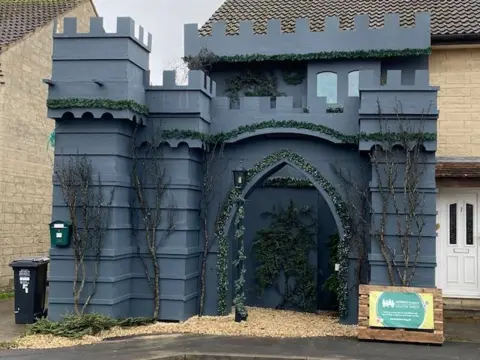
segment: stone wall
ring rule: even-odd
[[[11,286],[12,272],[8,265],[14,258],[48,254],[49,244],[48,224],[51,219],[52,187],[51,183],[52,165],[52,151],[47,149],[47,139],[54,127],[54,122],[48,119],[46,104],[48,89],[41,79],[51,78],[52,64],[52,42],[53,23],[36,31],[0,54],[0,62],[2,66],[4,85],[0,85],[0,191],[1,195],[0,200],[0,288]],[[96,15],[90,1],[83,4],[65,15],[79,18],[79,28],[83,31],[88,29],[89,18]]]
[[[480,94],[480,48],[452,48],[443,49],[434,49],[430,57],[430,79],[432,84],[440,87],[438,94],[438,103],[440,111],[438,122],[438,147],[437,156],[442,157],[480,157],[480,128],[477,124],[480,120],[480,105],[478,101]]]

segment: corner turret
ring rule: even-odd
[[[114,118],[135,120],[141,122],[148,113],[145,96],[145,88],[149,82],[149,55],[152,44],[152,37],[149,33],[146,39],[144,29],[139,27],[139,37],[135,36],[135,23],[130,17],[122,17],[117,19],[117,30],[113,33],[106,33],[103,24],[103,18],[90,18],[90,32],[80,34],[77,30],[77,18],[64,18],[63,33],[57,32],[57,26],[54,26],[53,43],[53,58],[52,78],[44,81],[49,84],[48,111],[49,118],[60,118],[68,111],[78,118],[87,111],[97,118],[101,117],[105,112],[109,112]]]

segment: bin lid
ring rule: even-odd
[[[14,267],[37,267],[43,264],[47,263],[51,260],[47,257],[29,257],[27,258],[22,258],[13,260],[9,265],[9,266]]]

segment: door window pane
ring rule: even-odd
[[[473,229],[474,213],[472,204],[467,204],[466,207],[466,244],[469,245],[474,245]]]
[[[333,72],[323,72],[317,74],[317,97],[326,97],[327,104],[337,104],[337,95],[338,83],[337,74]]]
[[[351,97],[359,97],[359,71],[353,71],[348,74],[348,96]]]
[[[457,223],[456,225],[457,219],[457,205],[456,203],[454,204],[450,204],[449,207],[449,242],[452,246],[457,244]]]

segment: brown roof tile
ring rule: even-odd
[[[339,16],[341,29],[352,28],[355,14],[370,14],[370,27],[382,27],[385,13],[400,13],[401,26],[410,26],[414,24],[414,12],[431,11],[431,17],[432,36],[449,35],[469,35],[480,34],[480,0],[371,0],[367,1],[349,0],[226,0],[200,30],[200,35],[208,35],[211,31],[211,23],[220,20],[225,20],[227,24],[227,33],[234,34],[238,31],[238,21],[247,20],[255,21],[254,31],[259,34],[266,32],[266,20],[271,19],[281,19],[283,32],[293,32],[295,27],[295,19],[305,17],[310,18],[310,26],[312,31],[322,31],[324,27],[324,17],[329,16]]]
[[[80,4],[89,0],[0,0],[0,50],[6,46],[18,40],[38,28],[46,25],[58,16],[62,15],[71,10]]]
[[[439,162],[436,166],[436,178],[480,178],[480,163],[476,162]]]

